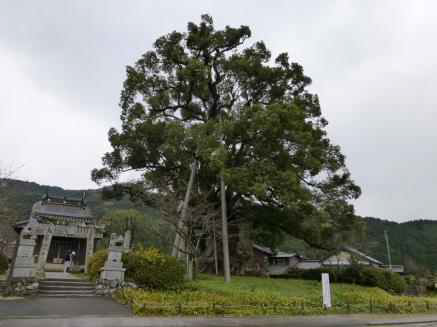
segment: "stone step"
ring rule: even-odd
[[[43,282],[61,282],[78,283],[93,283],[87,280],[82,279],[64,278],[47,278],[40,281]]]
[[[63,281],[59,280],[42,280],[39,282],[47,284],[63,284],[80,285],[84,284],[89,285],[95,285],[95,283],[87,281],[82,280],[76,281],[67,280]]]
[[[84,295],[95,295],[95,291],[94,289],[92,290],[39,290],[39,295]]]
[[[46,291],[55,290],[90,290],[94,291],[96,287],[92,286],[73,286],[55,285],[41,285],[40,283],[39,290],[48,290]]]
[[[77,281],[67,280],[62,281],[60,280],[43,280],[39,282],[41,286],[80,286],[95,287],[95,284],[91,282],[81,280]]]
[[[75,294],[67,293],[40,293],[39,296],[42,297],[61,297],[59,298],[68,297],[97,297],[95,293],[79,293]]]
[[[79,279],[55,278],[48,278],[50,279],[41,280],[39,284],[39,296],[44,297],[81,297],[85,296],[88,297],[92,296],[96,296],[96,291],[95,284],[91,282],[84,280]]]

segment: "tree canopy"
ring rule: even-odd
[[[305,75],[301,65],[291,61],[287,53],[281,53],[274,58],[263,42],[247,43],[252,33],[248,26],[233,27],[227,26],[222,30],[216,30],[211,16],[203,15],[199,24],[188,22],[188,30],[183,33],[175,31],[157,39],[151,51],[147,51],[133,66],[127,66],[127,75],[121,94],[121,130],[109,129],[109,140],[113,149],[103,157],[103,168],[92,170],[92,179],[97,182],[109,181],[114,185],[114,189],[147,199],[147,191],[151,189],[159,190],[163,185],[182,196],[188,179],[191,162],[197,161],[196,191],[207,194],[209,201],[219,204],[219,172],[223,171],[227,187],[226,194],[229,221],[245,219],[264,232],[273,235],[284,232],[319,246],[354,227],[354,207],[347,202],[360,196],[360,189],[352,180],[339,146],[332,144],[326,133],[327,120],[322,116],[318,96],[307,91],[312,79]],[[120,175],[129,170],[143,171],[143,180],[135,184],[117,184]]]

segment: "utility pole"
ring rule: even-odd
[[[231,281],[230,267],[229,248],[228,232],[227,217],[226,193],[225,187],[223,169],[220,175],[221,189],[221,194],[222,228],[222,235],[223,255],[224,277],[225,282],[227,283]]]
[[[392,267],[391,254],[390,250],[389,239],[388,234],[386,230],[384,230],[384,234],[386,246],[388,259],[389,266],[389,270],[392,271]]]
[[[222,235],[223,257],[223,261],[224,279],[225,283],[229,283],[231,280],[230,266],[229,249],[228,227],[227,222],[227,213],[226,192],[224,178],[224,166],[220,173],[220,182],[221,200],[222,222]],[[225,149],[225,145],[223,129],[223,112],[220,112],[219,120],[221,133],[221,143]]]
[[[213,237],[214,247],[213,245],[214,254],[215,272],[216,276],[217,275],[219,274],[218,267],[218,262],[217,247],[216,230],[215,218],[214,216],[212,220],[213,224]]]

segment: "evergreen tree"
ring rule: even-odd
[[[148,201],[147,189],[159,190],[163,184],[183,197],[192,162],[197,161],[196,191],[206,193],[210,202],[220,205],[220,174],[223,173],[226,189],[227,217],[229,222],[250,221],[254,226],[272,234],[287,233],[316,246],[327,246],[345,231],[352,230],[355,222],[353,208],[347,201],[360,196],[360,189],[351,179],[345,164],[345,158],[338,146],[331,143],[326,134],[327,121],[322,116],[318,97],[307,90],[311,80],[298,63],[291,62],[287,53],[281,53],[274,59],[264,43],[246,44],[252,33],[247,25],[236,28],[227,26],[222,30],[216,30],[211,16],[203,15],[199,24],[189,23],[187,32],[183,33],[175,31],[156,40],[153,50],[147,52],[132,66],[127,66],[127,75],[121,94],[121,130],[109,129],[109,140],[113,149],[103,157],[103,168],[92,170],[92,179],[97,182],[111,181],[115,190]],[[120,174],[130,170],[143,171],[143,181],[133,184],[117,184]]]

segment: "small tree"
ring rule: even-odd
[[[0,165],[0,231],[0,254],[4,254],[12,242],[16,241],[17,237],[15,232],[13,228],[13,224],[16,220],[16,213],[12,210],[7,207],[6,198],[4,191],[4,188],[7,184],[7,179],[11,177],[17,169],[5,168],[4,165]],[[15,247],[15,252],[13,255],[11,266],[12,267],[14,266],[18,243]],[[10,269],[8,277],[8,287],[12,286],[11,285],[12,269]]]

